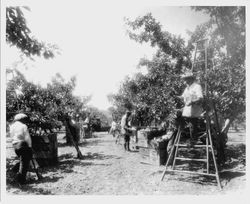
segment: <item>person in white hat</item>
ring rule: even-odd
[[[168,136],[168,143],[167,150],[169,154],[170,152],[173,147],[178,127],[184,128],[186,123],[186,122],[190,122],[192,133],[190,136],[190,145],[194,144],[194,138],[196,137],[197,129],[197,124],[199,120],[199,117],[201,117],[203,113],[202,105],[203,99],[202,87],[201,86],[196,80],[195,76],[192,72],[188,70],[182,76],[181,74],[181,79],[185,80],[186,87],[182,95],[177,98],[181,98],[184,102],[184,106],[181,111],[177,112],[176,118],[174,118],[174,123],[172,126],[172,131]],[[172,156],[171,161],[174,160]]]
[[[16,179],[20,184],[24,184],[26,181],[26,176],[30,161],[32,158],[32,148],[31,150],[32,145],[31,138],[26,123],[28,118],[27,115],[23,114],[24,113],[20,113],[14,116],[13,124],[10,127],[10,135],[12,139],[12,142],[15,152],[19,158],[20,159],[19,168]]]
[[[182,114],[183,117],[196,118],[201,116],[203,111],[202,106],[201,108],[201,103],[203,99],[203,97],[202,88],[200,84],[196,82],[196,78],[192,72],[191,71],[187,71],[186,73],[181,76],[181,77],[185,82],[187,86],[186,87],[182,95],[180,96],[183,98],[185,106],[184,106]]]
[[[110,127],[109,134],[110,134],[114,137],[115,137],[117,129],[117,124],[115,120],[113,118],[111,125],[111,129]]]
[[[196,77],[195,76],[192,72],[188,70],[181,77],[185,82],[186,83],[186,87],[182,95],[181,96],[184,102],[184,106],[182,110],[182,113],[180,117],[177,117],[177,124],[182,126],[186,123],[184,121],[190,122],[192,132],[191,137],[192,141],[196,136],[197,130],[197,124],[199,119],[202,115],[203,111],[202,105],[203,97],[202,88],[200,84],[196,81]]]

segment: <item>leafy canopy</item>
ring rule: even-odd
[[[12,46],[14,45],[15,46],[22,51],[25,55],[29,57],[34,56],[42,56],[47,59],[49,58],[53,58],[57,49],[58,52],[58,48],[56,45],[48,44],[39,41],[33,37],[31,37],[31,31],[28,27],[22,9],[31,10],[27,7],[7,7],[6,10],[6,40],[8,44]]]
[[[73,95],[73,91],[75,87],[76,78],[72,78],[69,82],[65,82],[65,80],[58,74],[47,87],[44,88],[31,82],[28,82],[22,74],[15,69],[13,78],[7,83],[6,97],[9,99],[6,102],[6,108],[7,120],[11,121],[14,115],[19,112],[23,112],[27,114],[30,118],[30,122],[29,126],[34,134],[35,133],[40,130],[45,131],[49,131],[53,132],[55,128],[60,128],[65,119],[68,115],[72,115],[72,113],[77,113],[81,114],[86,107],[87,102],[90,100],[90,97],[83,97],[81,98]]]
[[[148,73],[144,75],[137,74],[130,78],[126,78],[123,82],[118,93],[109,96],[115,107],[113,111],[122,112],[126,109],[135,109],[142,124],[149,124],[153,121],[160,121],[165,120],[171,123],[172,119],[175,114],[177,109],[181,107],[181,103],[176,96],[181,94],[184,88],[182,81],[180,79],[183,65],[190,69],[192,65],[191,55],[194,50],[194,42],[204,38],[209,38],[208,53],[208,64],[207,77],[205,77],[204,63],[194,68],[203,87],[207,80],[210,99],[214,101],[218,112],[225,118],[235,119],[242,116],[245,110],[245,7],[191,7],[196,11],[200,11],[208,13],[211,17],[208,22],[197,26],[194,32],[189,32],[190,38],[186,47],[184,39],[179,36],[176,36],[162,30],[160,23],[155,20],[151,14],[136,18],[134,21],[126,19],[126,23],[128,27],[127,33],[132,40],[141,43],[150,43],[153,47],[157,46],[157,51],[152,60],[144,58],[140,60],[138,67],[144,66],[148,68]],[[201,54],[198,58],[202,58]]]

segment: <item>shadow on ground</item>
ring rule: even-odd
[[[17,191],[19,192],[16,194],[21,194],[23,193],[19,193],[22,192],[27,194],[45,195],[50,195],[52,194],[50,190],[47,190],[43,188],[37,188],[30,185],[25,185],[21,186],[21,187],[16,184],[12,184],[14,185],[8,185],[6,189],[7,191],[11,189],[17,189],[12,192],[14,195],[16,190]]]
[[[170,174],[171,175],[168,175],[169,180],[176,180],[184,182],[194,183],[202,185],[214,185],[212,186],[217,185],[217,182],[215,177],[205,176],[195,176],[189,175],[175,174],[173,175],[175,176],[170,176],[174,174]]]
[[[13,170],[13,168],[17,162],[16,157],[12,157],[7,159],[6,162],[6,178],[7,190],[13,188],[17,188],[19,191],[32,193],[35,194],[50,194],[51,192],[47,190],[43,189],[35,188],[31,185],[33,184],[44,183],[51,183],[55,182],[64,177],[60,177],[61,173],[73,173],[75,168],[79,167],[83,167],[92,165],[105,166],[109,166],[112,164],[105,163],[101,163],[89,161],[84,161],[87,160],[106,160],[112,158],[119,159],[121,158],[113,155],[108,155],[96,153],[87,153],[87,155],[84,155],[84,159],[81,160],[74,157],[72,153],[68,153],[68,154],[59,155],[58,160],[59,161],[56,165],[44,167],[40,169],[40,173],[42,174],[43,178],[40,180],[33,179],[29,179],[27,184],[22,186],[18,185],[14,179],[16,174]],[[46,176],[49,172],[50,176]]]
[[[101,138],[91,138],[87,139],[83,139],[85,140],[81,142],[77,145],[80,147],[91,146],[97,146],[95,145],[102,146],[106,146],[106,143],[110,143],[115,142],[112,139],[108,140],[104,140]],[[64,140],[60,140],[59,142],[58,140],[58,147],[75,147],[72,145],[67,144]]]
[[[88,153],[83,155],[83,159],[79,159],[75,157],[74,156],[72,153],[63,154],[58,157],[58,162],[56,165],[42,168],[41,171],[43,173],[53,172],[66,173],[70,173],[74,172],[74,168],[95,165],[109,166],[111,164],[104,163],[100,163],[89,161],[90,160],[105,160],[113,158],[118,159],[122,158],[112,155],[108,155],[96,153],[89,153],[91,152]]]
[[[226,157],[226,161],[224,165],[220,167],[220,171],[219,174],[221,183],[226,183],[235,178],[245,176],[245,165],[246,149],[245,144],[239,144],[235,145],[228,145],[225,151]],[[194,176],[194,175],[174,173],[169,172],[165,175],[171,180],[176,180],[186,182],[191,182],[203,185],[217,185],[216,177],[212,176]],[[206,165],[203,165],[199,162],[191,162],[193,163],[182,161],[177,161],[176,164],[176,169],[180,170],[193,171],[197,171],[201,169],[201,168],[206,169]],[[197,158],[202,155],[201,153],[193,152],[187,154],[186,152],[186,157]],[[212,159],[210,162],[210,173],[215,173],[215,170],[214,165]],[[241,167],[241,169],[235,171],[236,166],[237,168]],[[163,171],[159,171],[159,173],[163,173]]]
[[[45,188],[40,188],[36,186],[36,184],[45,183],[54,183],[58,181],[63,178],[61,173],[75,173],[78,167],[101,166],[109,168],[110,165],[108,159],[116,159],[118,160],[123,158],[116,155],[100,153],[87,152],[83,154],[83,159],[79,159],[75,157],[75,154],[71,153],[62,154],[58,158],[58,163],[53,166],[45,167],[41,168],[41,174],[45,177],[41,180],[29,180],[29,183],[21,187],[14,181],[15,173],[11,170],[17,161],[16,157],[11,157],[6,159],[6,190],[18,194],[26,193],[33,194],[39,194],[46,195],[54,193],[50,191]],[[226,155],[226,160],[225,164],[222,168],[223,171],[220,174],[221,183],[229,181],[233,179],[245,176],[245,172],[239,172],[238,169],[245,170],[246,145],[242,144],[231,144],[233,145],[228,145],[225,151]],[[172,180],[179,180],[177,181],[196,183],[202,185],[210,185],[217,186],[216,177],[206,176],[197,176],[185,174],[169,174],[165,176]],[[92,139],[92,138],[80,144],[81,147],[88,146],[102,145],[113,142],[111,139],[105,140],[101,138],[97,139]],[[189,166],[181,162],[176,164],[180,167],[189,168],[185,170],[198,170],[201,164],[195,163]],[[196,153],[191,151],[188,156],[200,157],[205,154],[200,152]],[[155,174],[162,174],[163,170],[160,170],[149,176],[155,176]],[[66,144],[59,142],[58,145],[60,147],[67,146]],[[202,166],[206,169],[206,165]],[[213,165],[212,161],[211,163],[212,167]],[[236,169],[237,167],[236,171],[231,171]],[[210,171],[214,173],[214,170]]]
[[[245,169],[246,161],[246,145],[244,144],[238,144],[234,145],[228,145],[226,149],[225,150],[226,157],[226,161],[223,167],[225,169],[231,169],[236,167],[240,165],[244,167]]]
[[[32,183],[33,184],[44,183],[52,183],[56,182],[63,177],[57,176],[59,175],[51,177],[45,176],[43,176],[43,178],[39,180],[33,178],[33,179],[28,178],[27,184],[23,185],[19,185],[15,180],[16,173],[12,170],[16,162],[11,158],[6,160],[6,188],[7,192],[9,189],[16,189],[16,191],[27,192],[33,194],[40,194],[47,195],[52,193],[48,190],[41,188],[33,187]]]
[[[115,155],[107,155],[99,153],[93,153],[89,152],[83,155],[83,159],[92,160],[100,160],[115,159],[120,159],[122,158]]]

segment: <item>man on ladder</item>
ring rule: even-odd
[[[184,125],[184,120],[190,121],[191,125],[192,125],[191,130],[191,138],[192,140],[194,135],[195,136],[197,132],[197,121],[202,115],[203,111],[202,107],[203,97],[202,89],[201,85],[197,82],[196,83],[196,78],[194,74],[190,71],[187,71],[186,73],[181,76],[181,77],[185,82],[187,86],[186,87],[181,97],[183,100],[185,105],[182,111],[182,113],[181,118],[179,115],[179,121],[182,126]]]
[[[205,65],[205,98],[207,103],[208,98],[207,83],[207,40],[201,40],[196,43],[196,47],[192,69],[189,73],[187,73],[181,77],[186,80],[187,86],[182,96],[184,99],[185,106],[183,110],[182,115],[177,117],[176,122],[178,129],[177,134],[172,136],[173,146],[172,146],[170,154],[166,163],[166,168],[162,176],[162,181],[167,171],[169,172],[184,173],[189,173],[203,175],[212,176],[216,177],[217,182],[220,189],[221,189],[217,164],[214,152],[212,139],[211,132],[211,122],[208,114],[208,110],[206,105],[205,115],[204,120],[205,118],[205,125],[206,127],[204,132],[205,140],[206,145],[191,145],[192,147],[196,148],[201,148],[206,147],[206,159],[187,158],[178,156],[178,152],[179,148],[186,148],[190,145],[184,145],[180,143],[180,139],[183,135],[185,123],[187,121],[192,123],[190,134],[191,140],[195,138],[191,138],[196,135],[197,131],[196,132],[198,117],[202,114],[201,103],[203,98],[201,86],[195,82],[193,74],[194,65],[203,61]],[[175,169],[176,160],[206,162],[207,166],[206,172],[201,172],[187,171]],[[205,59],[200,61],[196,62],[196,53],[199,51],[205,51]],[[215,169],[215,173],[210,173],[209,156],[210,151],[212,153],[212,157]],[[198,43],[204,43],[204,49],[197,51]],[[172,169],[168,169],[167,167],[172,159],[173,156],[173,160]],[[196,118],[195,120],[192,118]]]

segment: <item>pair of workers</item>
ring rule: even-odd
[[[134,114],[130,111],[126,111],[126,112],[123,116],[121,120],[121,134],[123,135],[124,139],[124,147],[125,151],[131,151],[130,148],[130,137],[133,136],[134,138],[134,142],[137,143],[138,141],[137,135],[138,129],[137,130],[138,125],[135,116],[135,112]]]

